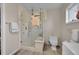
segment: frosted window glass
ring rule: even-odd
[[[68,22],[74,21],[77,20],[76,15],[79,8],[78,6],[79,4],[74,4],[70,9],[69,7],[68,14]]]

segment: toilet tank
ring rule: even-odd
[[[77,42],[79,42],[79,29],[74,29],[76,30],[72,30],[72,41]]]

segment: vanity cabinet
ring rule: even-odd
[[[66,42],[63,42],[62,50],[62,54],[65,55],[79,55],[79,43],[74,42],[70,42],[64,41]]]

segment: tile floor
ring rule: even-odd
[[[22,50],[24,49],[20,50],[17,54],[16,52],[16,55],[60,55],[62,54],[57,51],[60,51],[61,53],[61,50],[54,51],[49,47],[48,47],[44,49],[43,53],[30,51],[28,50]]]

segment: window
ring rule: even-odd
[[[66,23],[75,22],[79,21],[77,17],[76,17],[79,10],[79,4],[70,4],[67,9],[66,12]]]

